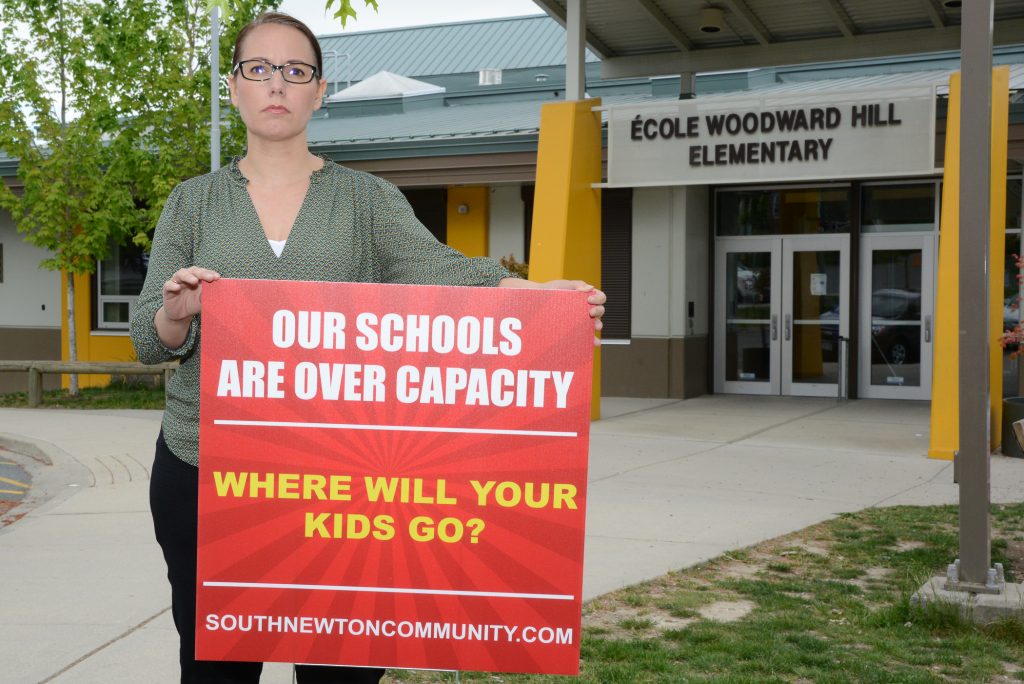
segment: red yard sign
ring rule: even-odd
[[[578,671],[593,326],[584,292],[221,279],[203,288],[197,658],[208,659],[571,674]]]

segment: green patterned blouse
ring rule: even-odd
[[[323,168],[311,174],[311,184],[280,257],[273,253],[246,188],[247,181],[234,161],[222,170],[188,180],[174,189],[168,198],[155,233],[146,279],[131,320],[130,333],[139,361],[152,364],[180,357],[182,365],[166,387],[166,406],[162,427],[168,447],[179,459],[198,466],[200,344],[201,316],[194,318],[187,339],[179,349],[170,349],[161,343],[154,325],[154,316],[162,304],[162,285],[179,269],[194,265],[210,269],[230,278],[482,286],[494,286],[511,274],[489,258],[469,258],[436,240],[418,220],[402,194],[390,182],[325,161]]]

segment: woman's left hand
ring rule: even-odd
[[[514,278],[506,278],[499,282],[499,287],[518,287],[536,289],[552,289],[581,291],[590,293],[587,300],[591,307],[589,314],[594,321],[595,332],[601,331],[603,325],[601,319],[605,312],[606,294],[582,280],[569,280],[565,279],[553,280],[542,283]],[[600,346],[600,339],[595,336],[594,341],[595,346]]]

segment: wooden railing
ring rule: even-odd
[[[168,362],[150,365],[132,362],[58,361],[53,360],[41,361],[14,361],[0,360],[0,372],[28,372],[28,403],[31,408],[42,404],[42,375],[47,374],[70,374],[149,375],[163,376],[166,385],[178,367],[178,362]]]

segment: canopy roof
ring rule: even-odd
[[[613,78],[715,71],[955,50],[960,48],[960,9],[950,0],[700,0],[586,0],[587,45],[602,58],[602,77]],[[1003,45],[1024,42],[1024,3],[1020,0],[995,0],[994,44]],[[569,0],[535,0],[536,4],[564,25]],[[721,9],[720,31],[712,33],[702,30],[708,8]]]

